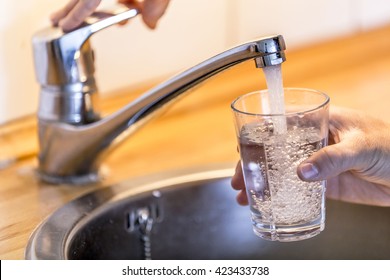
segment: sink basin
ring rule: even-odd
[[[236,192],[230,188],[230,176],[234,173],[230,165],[217,167],[162,174],[136,179],[113,186],[97,190],[71,202],[56,211],[35,230],[30,239],[26,251],[26,259],[175,259],[390,259],[390,208],[366,206],[327,200],[326,228],[320,235],[307,240],[288,243],[273,242],[260,239],[252,231],[249,209],[238,205],[235,201]]]

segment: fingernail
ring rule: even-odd
[[[302,176],[306,179],[315,179],[319,174],[319,172],[316,166],[311,163],[303,163],[300,167],[300,171]]]

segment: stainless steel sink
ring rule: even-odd
[[[230,188],[230,177],[233,173],[233,168],[224,166],[216,168],[183,172],[168,173],[133,180],[95,191],[75,200],[59,209],[38,227],[30,238],[26,251],[26,259],[141,259],[145,258],[160,259],[390,259],[390,208],[364,206],[327,200],[327,212],[326,227],[323,233],[309,240],[289,243],[282,243],[262,240],[253,234],[251,225],[248,208],[237,205],[235,201],[236,192]]]

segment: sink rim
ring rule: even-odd
[[[117,184],[108,186],[94,190],[86,194],[74,199],[60,207],[51,214],[36,227],[29,238],[25,251],[25,259],[39,260],[40,259],[56,259],[67,260],[66,249],[73,233],[90,219],[93,217],[92,213],[103,211],[117,202],[132,197],[135,199],[139,196],[146,193],[167,188],[171,188],[188,183],[200,182],[231,177],[234,173],[236,163],[222,163],[211,165],[166,171],[129,179]]]

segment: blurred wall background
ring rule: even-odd
[[[93,36],[92,41],[96,54],[97,79],[101,94],[109,94],[119,89],[164,78],[193,65],[231,46],[255,37],[278,33],[284,36],[289,50],[305,45],[355,33],[390,24],[390,0],[299,0],[291,1],[275,0],[271,1],[261,0],[171,0],[166,14],[161,20],[156,30],[152,31],[147,29],[138,17],[125,26],[114,26]],[[21,0],[17,1],[4,0],[0,1],[0,124],[36,112],[39,88],[34,77],[31,41],[34,32],[50,24],[48,18],[50,13],[65,4],[68,0]],[[103,0],[103,6],[113,4],[115,0]]]

